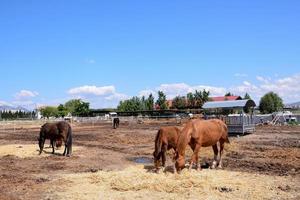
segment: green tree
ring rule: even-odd
[[[51,117],[55,117],[58,116],[58,112],[57,107],[51,106],[47,106],[40,109],[40,111],[42,116],[47,118]]]
[[[68,112],[69,112],[74,116],[88,116],[90,110],[89,107],[89,103],[87,102],[85,102],[80,99],[74,99],[72,100],[68,100],[70,101],[66,102],[64,106]]]
[[[136,111],[143,110],[143,105],[142,100],[138,97],[132,97],[132,98],[127,100],[121,101],[120,102],[117,108],[119,111],[124,112],[131,112]]]
[[[251,100],[252,99],[248,93],[245,94],[243,99],[247,100],[247,99]]]
[[[146,100],[146,110],[153,110],[154,106],[154,98],[152,94],[150,94]]]
[[[67,116],[68,115],[68,111],[66,107],[65,109],[65,106],[62,104],[60,104],[57,108],[58,112],[58,116],[63,117]]]
[[[273,92],[270,92],[266,94],[260,99],[259,108],[260,112],[265,114],[267,113],[271,113],[280,111],[283,107],[283,101],[277,94]]]
[[[246,100],[251,100],[251,98],[249,94],[247,93],[246,92],[243,99]],[[245,107],[244,110],[245,113],[249,113],[250,111],[251,110],[247,107]]]
[[[227,92],[224,96],[226,97],[230,96],[234,96],[231,92]]]
[[[182,109],[186,107],[187,106],[186,103],[186,98],[183,96],[176,96],[172,101],[172,108]]]
[[[158,105],[160,110],[164,110],[168,108],[167,105],[166,100],[166,96],[163,91],[158,91],[158,98],[156,102],[156,105]]]
[[[195,106],[195,97],[193,93],[191,92],[187,94],[187,104],[188,108],[194,108]]]
[[[196,90],[194,94],[195,102],[195,107],[200,108],[202,108],[203,104],[208,101],[209,101],[209,98],[210,92],[205,90],[201,91]]]

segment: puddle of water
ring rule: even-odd
[[[152,164],[153,163],[153,159],[152,158],[144,157],[134,157],[136,158],[132,158],[131,160],[136,163],[141,164],[150,164],[151,163]]]

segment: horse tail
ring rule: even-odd
[[[69,125],[68,129],[67,140],[67,146],[69,154],[73,153],[72,152],[72,129],[70,125]]]
[[[224,141],[225,140],[226,143],[230,143],[228,135],[228,129],[226,124],[224,122],[223,126],[225,135]]]
[[[160,129],[157,133],[155,140],[155,149],[154,156],[157,158],[159,155],[161,151],[162,147],[162,130]]]

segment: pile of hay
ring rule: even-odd
[[[20,158],[24,158],[41,156],[45,157],[47,156],[51,156],[52,148],[50,148],[48,147],[49,143],[45,143],[45,146],[44,151],[40,156],[39,153],[39,149],[38,144],[17,144],[1,145],[0,148],[0,157],[7,156],[15,156]],[[60,149],[56,149],[55,152],[55,153],[62,154],[64,150],[64,146],[63,145]],[[83,147],[81,147],[76,146],[72,148],[73,153],[81,149]]]
[[[300,197],[297,192],[299,189],[296,178],[286,177],[278,177],[254,174],[221,170],[202,170],[201,172],[184,170],[179,176],[171,173],[166,173],[156,174],[148,171],[142,166],[133,166],[121,171],[113,171],[109,172],[101,171],[94,173],[73,174],[65,175],[59,181],[60,186],[65,185],[66,189],[58,188],[54,188],[53,193],[57,192],[55,197],[77,199],[169,199],[275,199],[291,199]],[[51,185],[58,185],[56,183]]]

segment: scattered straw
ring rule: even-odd
[[[48,148],[48,144],[49,143],[45,144],[44,152],[40,155],[39,156],[39,151],[38,144],[14,144],[4,145],[0,145],[0,157],[7,156],[15,156],[21,158],[34,157],[41,156],[46,157],[52,155],[51,152],[52,152],[52,148]],[[64,150],[64,147],[59,148],[61,149],[57,149],[56,148],[55,153],[62,154]],[[80,150],[83,147],[81,147],[76,146],[72,148],[73,153]]]
[[[116,171],[108,172],[102,171],[95,173],[74,174],[64,175],[63,178],[70,183],[66,184],[66,190],[55,194],[59,197],[65,199],[69,198],[74,199],[153,199],[157,198],[162,199],[275,199],[284,199],[297,198],[299,187],[297,184],[300,178],[283,177],[279,177],[221,170],[202,170],[201,172],[184,170],[180,175],[176,175],[169,173],[154,174],[145,170],[143,166],[133,166],[121,171]],[[289,188],[289,191],[285,191],[280,188]]]

